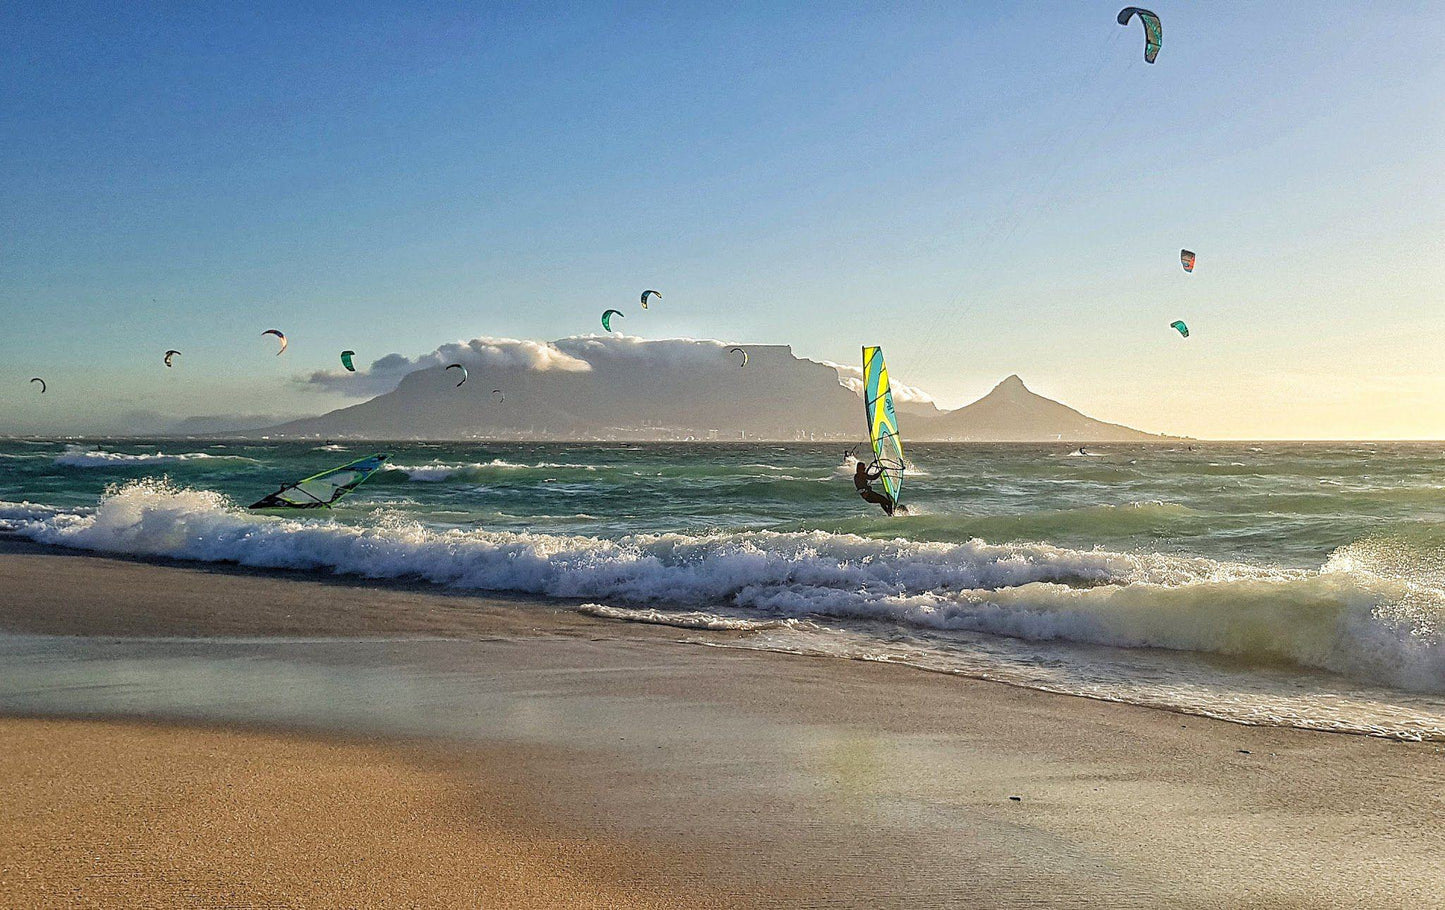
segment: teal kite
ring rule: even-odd
[[[608,309],[602,314],[601,321],[605,331],[612,332],[611,319],[613,315],[620,317],[625,317],[625,314],[615,309]]]
[[[1170,327],[1178,331],[1185,338],[1189,337],[1190,332],[1186,324],[1183,321],[1177,320],[1170,324]]]
[[[353,358],[356,352],[348,349],[341,352],[340,357],[341,363],[347,371],[356,372],[353,362]]]
[[[1118,14],[1117,19],[1118,24],[1126,27],[1134,16],[1138,16],[1144,28],[1146,41],[1145,46],[1144,58],[1149,65],[1154,63],[1162,45],[1162,25],[1158,16],[1151,11],[1133,6],[1122,9]]]
[[[642,292],[640,300],[641,305],[644,309],[648,309],[648,302],[649,296],[655,296],[660,299],[662,298],[662,294],[658,291],[649,289]]]

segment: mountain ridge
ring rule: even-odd
[[[798,357],[789,345],[746,345],[748,364],[742,367],[726,342],[688,339],[645,340],[626,336],[579,336],[547,344],[480,338],[410,362],[393,389],[354,405],[245,434],[277,437],[595,441],[761,441],[856,440],[863,431],[860,370]],[[1144,442],[1171,439],[1094,418],[1033,392],[1013,373],[976,402],[954,410],[940,410],[927,394],[894,381],[895,402],[905,438],[914,441],[1039,442]],[[462,387],[444,369],[445,361],[463,363],[471,377]],[[347,377],[325,374],[312,379],[329,384],[344,383]]]
[[[931,419],[928,428],[920,438],[945,438],[950,441],[1011,442],[1037,442],[1062,441],[1083,443],[1156,441],[1171,438],[1090,417],[1073,408],[1029,390],[1018,374],[1011,374],[999,383],[987,394],[974,402]]]

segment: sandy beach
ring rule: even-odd
[[[992,908],[1445,908],[1445,382],[1440,373],[1440,114],[1445,2],[1350,8],[980,2],[827,7],[786,4],[8,4],[4,17],[0,378],[0,910],[35,908]]]
[[[526,789],[509,785],[496,770],[527,761],[527,754],[383,745],[255,732],[113,723],[1,719],[7,836],[0,852],[0,902],[9,907],[225,906],[303,907],[370,906],[651,907],[722,906],[714,885],[685,873],[665,851],[574,832],[549,822],[536,810]]]
[[[1445,746],[1234,724],[880,664],[724,648],[736,635],[616,623],[577,614],[565,603],[461,595],[413,586],[96,556],[8,541],[0,554],[0,629],[62,655],[82,647],[106,688],[112,651],[144,638],[144,652],[125,651],[129,684],[142,694],[99,703],[80,689],[27,685],[23,667],[7,676],[0,773],[7,837],[0,849],[0,903],[13,906],[213,905],[316,906],[1439,906],[1445,867]],[[205,711],[145,701],[146,680],[183,660],[224,668],[211,649],[240,638],[260,648]],[[409,674],[407,701],[388,714],[386,691],[345,685],[288,713],[268,715],[270,666],[306,666],[311,681],[361,662],[371,674]],[[253,665],[271,639],[289,663]],[[435,691],[460,692],[443,705]]]

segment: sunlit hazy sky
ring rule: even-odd
[[[604,306],[624,309],[631,333],[791,344],[801,356],[852,363],[862,342],[883,344],[896,377],[957,406],[1016,371],[1034,389],[1113,422],[1199,437],[1445,437],[1445,3],[1155,3],[1166,33],[1157,65],[1143,63],[1141,28],[1115,25],[1118,2],[842,4],[305,4],[5,4],[0,26],[0,432],[111,429],[129,410],[173,414],[316,414],[344,401],[295,381],[353,347],[361,362],[483,335],[545,340],[592,331]],[[274,324],[293,338],[284,358],[258,333]],[[662,288],[666,301],[633,315],[641,288]],[[1181,246],[1200,254],[1193,276],[1178,267]],[[175,371],[159,363],[166,347],[185,352]],[[1180,317],[1192,327],[1187,341],[1167,327]],[[43,399],[27,379],[51,379]]]

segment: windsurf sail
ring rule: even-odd
[[[283,486],[276,492],[251,505],[250,509],[297,509],[326,508],[357,487],[383,466],[388,458],[389,454],[374,454]]]
[[[880,346],[866,346],[862,348],[863,360],[865,414],[870,441],[874,454],[874,463],[881,471],[881,480],[889,496],[893,499],[895,507],[899,506],[905,468],[904,456],[886,364]]]

